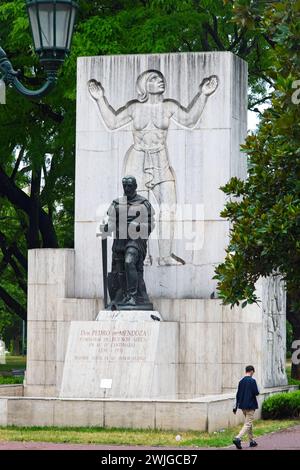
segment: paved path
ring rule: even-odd
[[[37,442],[13,442],[15,441],[5,442],[1,441],[0,444],[0,451],[3,450],[118,450],[122,451],[131,450],[152,450],[169,451],[173,450],[182,451],[187,450],[191,451],[196,450],[217,450],[214,448],[188,448],[178,447],[174,448],[170,447],[156,447],[134,446],[97,445],[65,444],[60,444]],[[248,443],[244,443],[244,449],[252,451],[261,450],[300,450],[300,425],[262,436],[256,439],[258,443],[258,447],[250,449],[246,447]],[[234,450],[240,452],[233,446],[228,446],[226,450]]]
[[[247,443],[243,443],[244,448],[251,451],[262,450],[300,450],[300,425],[296,426],[262,436],[256,439],[258,446],[254,448],[247,448]],[[255,432],[255,426],[254,428],[254,434]]]

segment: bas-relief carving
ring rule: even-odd
[[[164,99],[164,94],[166,87],[166,79],[159,70],[147,70],[138,76],[136,84],[138,99],[131,100],[124,106],[116,110],[112,107],[105,96],[105,91],[101,83],[93,79],[88,81],[88,87],[90,94],[95,101],[101,118],[108,130],[117,130],[131,124],[133,133],[133,144],[127,151],[124,158],[123,175],[131,174],[136,177],[139,192],[146,192],[146,196],[149,200],[149,192],[153,194],[159,207],[158,233],[159,253],[159,264],[164,266],[185,264],[185,261],[173,252],[173,247],[175,224],[175,209],[177,201],[176,190],[176,180],[174,171],[170,164],[167,146],[167,135],[171,120],[185,129],[193,129],[198,123],[209,96],[215,92],[218,86],[218,77],[214,75],[204,79],[200,85],[199,90],[187,107],[182,106],[179,102],[173,99]],[[169,238],[164,237],[164,228],[163,221],[167,221]],[[147,262],[152,262],[150,256]]]
[[[269,387],[280,385],[286,385],[287,381],[285,368],[286,356],[286,335],[285,326],[286,318],[285,314],[286,310],[286,296],[283,282],[280,276],[271,276],[262,280],[262,305],[266,343],[265,344],[265,349],[264,386]]]

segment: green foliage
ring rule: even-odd
[[[276,394],[271,396],[264,401],[262,407],[262,415],[263,419],[275,419],[298,418],[300,415],[300,391],[291,392]]]
[[[0,385],[5,385],[18,384],[22,384],[24,380],[24,376],[15,376],[17,377],[9,376],[5,376],[5,377],[0,375]]]
[[[152,0],[146,1],[134,0],[113,2],[96,1],[92,3],[84,1],[80,2],[80,17],[73,41],[72,53],[64,68],[64,77],[66,73],[69,81],[73,81],[73,91],[65,89],[69,97],[75,99],[75,84],[76,58],[80,56],[110,54],[149,53],[229,50],[239,55],[247,60],[249,64],[251,95],[251,105],[255,103],[256,97],[265,91],[265,83],[262,79],[262,72],[269,65],[267,52],[270,46],[265,38],[255,30],[240,25],[234,21],[236,12],[233,3],[220,0],[206,0],[201,2],[192,0]]]
[[[273,273],[282,275],[286,282],[288,292],[292,295],[294,308],[299,310],[300,259],[300,144],[299,104],[294,104],[292,98],[294,81],[299,78],[300,68],[299,54],[295,52],[300,39],[300,14],[299,1],[274,2],[265,12],[265,16],[259,27],[265,35],[272,38],[275,46],[269,53],[272,58],[272,65],[267,71],[274,81],[271,107],[264,112],[257,134],[248,136],[243,149],[249,160],[249,173],[247,181],[243,182],[234,177],[223,189],[230,199],[221,215],[233,223],[225,262],[216,268],[216,277],[221,296],[225,302],[233,305],[243,301],[243,306],[257,301],[254,285],[260,276],[267,276]],[[248,2],[242,2],[241,11],[245,8],[249,11]]]
[[[0,121],[1,150],[0,155],[0,332],[8,345],[10,339],[20,337],[22,323],[19,316],[26,318],[27,268],[27,249],[37,247],[56,247],[58,243],[66,247],[73,247],[74,193],[75,127],[75,101],[68,98],[66,91],[70,86],[61,71],[62,78],[54,93],[42,102],[32,102],[19,95],[13,90],[7,89],[7,104],[1,106]],[[37,88],[43,83],[44,76],[32,47],[32,41],[24,1],[0,1],[0,32],[1,46],[5,49],[15,68],[21,70],[21,79],[27,87]],[[48,227],[44,227],[43,235],[39,226],[39,215],[35,215],[36,211],[48,219]],[[51,240],[46,238],[53,231]],[[24,197],[28,206],[24,209]],[[9,185],[5,186],[4,182],[9,180]],[[72,77],[72,87],[76,77]],[[56,224],[59,228],[56,233]]]
[[[17,211],[3,199],[0,199],[0,246],[2,250],[2,257],[0,254],[0,271],[1,287],[25,309],[26,307],[26,299],[25,295],[26,289],[26,280],[27,274],[25,269],[19,264],[16,273],[11,265],[7,263],[8,253],[5,241],[3,238],[5,231],[5,237],[14,241],[18,240],[19,247],[22,251],[26,251],[26,244],[22,229],[19,222],[19,215]],[[21,335],[22,321],[16,313],[8,309],[5,303],[0,301],[0,336],[5,342],[8,348],[9,343],[12,338],[16,338]],[[17,264],[16,260],[13,262]]]

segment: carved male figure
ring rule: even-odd
[[[130,306],[132,307],[149,304],[149,300],[143,278],[143,264],[147,251],[147,241],[150,234],[154,227],[154,211],[151,205],[147,199],[137,193],[137,184],[135,176],[125,176],[122,180],[124,192],[124,196],[113,201],[109,208],[107,213],[108,219],[107,223],[101,227],[101,236],[105,237],[113,234],[114,238],[112,250],[113,254],[112,261],[112,271],[109,277],[109,289],[111,300],[120,306]]]
[[[151,190],[160,208],[158,228],[159,252],[159,265],[171,265],[184,264],[184,260],[174,254],[173,249],[175,209],[177,201],[176,192],[175,174],[170,164],[167,147],[167,136],[170,120],[185,128],[192,129],[197,125],[209,96],[213,94],[218,86],[218,79],[215,75],[204,79],[200,85],[199,90],[187,107],[182,106],[179,102],[173,99],[164,99],[163,95],[166,88],[166,79],[159,70],[147,70],[138,77],[136,85],[139,98],[130,101],[124,106],[116,110],[110,105],[104,94],[103,85],[95,80],[89,80],[88,85],[90,94],[96,102],[101,116],[106,126],[111,130],[119,129],[131,123],[133,131],[133,144],[128,150],[125,157],[123,174],[132,174],[136,175],[139,192],[147,191],[148,195]],[[169,236],[165,236],[163,228],[163,220],[169,221]]]

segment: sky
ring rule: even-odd
[[[253,111],[248,111],[248,132],[253,131],[255,130],[259,122],[259,117],[258,113],[257,113]]]

